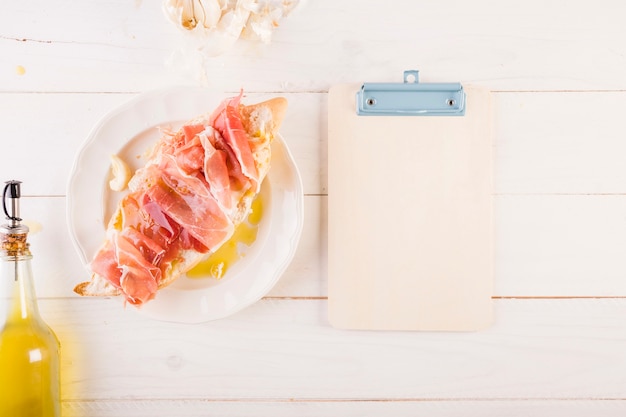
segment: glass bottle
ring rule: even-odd
[[[28,228],[20,223],[18,201],[20,194],[19,182],[13,181],[7,183],[3,195],[3,207],[10,224],[0,226],[0,320],[0,390],[0,416],[31,417],[60,417],[60,346],[56,335],[40,316],[34,289],[31,262],[32,257],[27,240]],[[11,214],[6,206],[7,192],[11,201]]]

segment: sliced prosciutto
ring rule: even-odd
[[[99,250],[90,264],[90,268],[94,273],[107,278],[110,283],[116,288],[120,288],[120,280],[122,273],[122,271],[118,263],[115,250],[113,243],[107,240],[103,246]]]
[[[158,283],[161,277],[161,271],[159,267],[149,262],[143,255],[140,250],[136,247],[121,233],[116,235],[114,240],[115,248],[115,253],[121,272],[120,281],[120,287],[123,292],[128,295],[127,300],[133,304],[139,304],[147,301],[153,298],[158,288]]]
[[[212,194],[219,203],[223,206],[225,210],[230,210],[233,206],[233,190],[231,190],[231,180],[228,167],[228,154],[225,150],[216,149],[213,144],[217,142],[216,135],[218,134],[214,129],[210,128],[198,135],[199,140],[202,146],[204,153],[203,165],[204,177],[208,184]],[[210,134],[213,139],[213,143],[209,137]]]
[[[257,192],[260,186],[259,176],[249,142],[247,133],[243,126],[239,109],[242,94],[229,100],[219,108],[216,111],[211,117],[210,122],[225,140],[228,145],[234,152],[241,167],[242,172],[250,181],[254,190]]]
[[[187,175],[181,172],[173,160],[165,156],[159,167],[153,167],[155,184],[146,191],[146,195],[160,207],[163,212],[186,230],[209,250],[212,250],[220,245],[232,234],[234,227],[232,223],[219,206],[201,178]]]

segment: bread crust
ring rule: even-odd
[[[259,174],[259,178],[263,181],[269,170],[269,158],[265,159],[265,153],[269,154],[271,143],[279,128],[285,115],[287,107],[287,100],[281,96],[266,101],[250,105],[241,105],[240,110],[243,124],[248,136]],[[199,263],[207,254],[197,252],[193,250],[186,250],[181,255],[181,260],[164,272],[157,288],[161,289],[169,285]],[[117,296],[122,294],[121,290],[109,282],[106,278],[94,273],[89,281],[83,282],[75,286],[74,292],[82,296]],[[252,202],[256,194],[251,193],[245,195],[239,203],[237,212],[232,220],[236,228],[249,214]],[[122,208],[117,207],[119,211],[114,214],[114,219]],[[191,122],[196,122],[202,119],[197,118]],[[262,160],[257,160],[257,157],[262,157]],[[110,223],[109,228],[114,227]]]

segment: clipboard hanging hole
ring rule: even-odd
[[[419,81],[419,71],[417,70],[406,70],[408,71],[404,71],[404,83],[411,83],[411,84],[420,82]]]
[[[372,97],[370,97],[366,99],[366,104],[369,106],[374,106],[376,103],[376,99]]]

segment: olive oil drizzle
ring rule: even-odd
[[[263,202],[261,196],[257,196],[257,198],[252,202],[250,215],[235,229],[232,237],[226,242],[221,247],[199,263],[187,273],[188,278],[200,279],[209,278],[222,279],[232,265],[245,256],[246,248],[251,246],[257,239],[259,225],[263,215]]]

